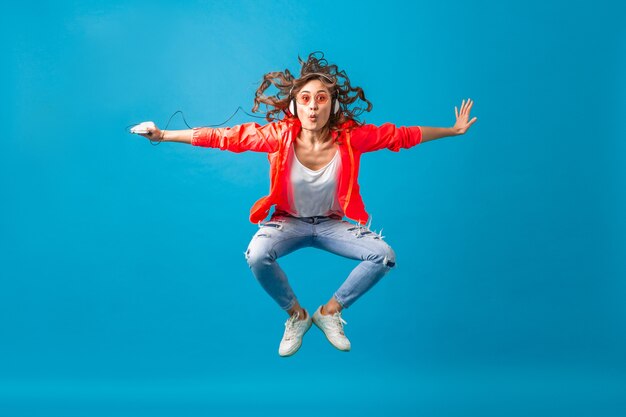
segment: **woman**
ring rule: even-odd
[[[268,109],[266,126],[248,123],[230,128],[196,128],[188,130],[164,131],[155,126],[142,136],[154,140],[187,143],[196,146],[210,147],[237,152],[248,151],[267,152],[270,163],[271,193],[256,202],[251,209],[250,220],[260,226],[245,252],[246,259],[253,273],[265,290],[289,315],[279,349],[280,356],[292,356],[301,346],[303,336],[314,323],[322,330],[332,345],[343,351],[350,351],[350,343],[343,330],[342,310],[347,308],[381,279],[396,264],[395,253],[379,234],[373,233],[365,225],[369,217],[362,202],[357,181],[361,154],[385,148],[395,151],[439,138],[464,134],[477,119],[468,120],[473,101],[463,101],[459,111],[455,106],[456,122],[452,128],[418,127],[397,127],[389,123],[379,127],[358,123],[357,116],[363,111],[370,111],[372,106],[361,88],[352,86],[345,72],[328,63],[320,53],[311,53],[306,61],[301,60],[300,78],[293,77],[289,71],[267,73],[256,93],[254,111],[258,111],[262,102]],[[299,303],[277,258],[310,245],[360,262],[326,304],[319,307],[312,316]],[[263,93],[272,85],[278,89],[278,94],[269,97]],[[358,100],[368,105],[365,109],[349,107]],[[275,209],[269,221],[264,222],[273,206]],[[354,224],[342,219],[353,219]]]

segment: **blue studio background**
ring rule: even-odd
[[[625,193],[626,34],[614,2],[542,1],[296,2],[281,0],[270,2],[76,1],[11,3],[1,16],[0,126],[0,416],[133,416],[278,415],[291,411],[299,415],[500,416],[552,415],[622,416],[626,413]],[[451,126],[455,107],[471,96],[478,121],[465,136],[438,140],[396,153],[381,151],[363,157],[360,182],[373,229],[383,231],[398,256],[398,267],[343,315],[354,350],[346,354],[334,350],[315,327],[306,335],[302,349],[292,358],[279,358],[277,350],[286,317],[254,280],[242,255],[257,227],[248,221],[249,207],[269,189],[268,163],[265,154],[235,154],[174,143],[155,145],[125,131],[127,125],[153,119],[161,128],[178,108],[192,126],[222,123],[241,104],[248,112],[262,75],[273,70],[299,70],[297,58],[318,49],[348,73],[354,85],[362,86],[375,108],[363,119],[376,124]],[[304,306],[311,310],[327,300],[356,262],[307,248],[280,260]],[[240,112],[228,125],[254,120]],[[169,128],[186,128],[178,115]]]

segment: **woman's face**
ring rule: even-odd
[[[305,84],[296,96],[297,115],[304,130],[319,131],[323,129],[328,123],[330,116],[332,100],[330,91],[320,80],[314,79]]]

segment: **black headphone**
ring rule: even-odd
[[[292,87],[289,94],[292,98],[289,105],[288,110],[292,115],[297,116],[297,111],[296,100],[292,95],[293,87]],[[335,93],[332,98],[332,112],[336,115],[340,110],[340,103],[337,96],[339,94]],[[307,78],[309,77],[320,76],[332,83],[334,82],[330,77],[324,74],[318,73],[312,73],[305,76]]]

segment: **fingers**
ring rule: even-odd
[[[147,137],[152,140],[157,140],[154,138],[160,138],[161,136],[161,131],[156,127],[150,127],[146,130],[148,130]]]
[[[462,102],[460,113],[457,114],[457,119],[460,117],[464,118],[466,121],[469,117],[469,115],[474,103],[469,97],[466,102],[464,99]],[[473,121],[469,122],[468,127],[472,125],[471,124],[475,122],[477,118],[474,118]]]
[[[147,133],[141,133],[140,136],[142,136],[146,138],[146,139],[153,140],[154,138],[160,136],[156,133],[158,133],[158,129],[155,125],[155,127],[147,126],[146,129]]]
[[[463,100],[462,110],[462,114],[469,114],[469,112],[473,104],[473,101],[469,98],[468,97],[467,101]]]
[[[455,105],[455,114],[456,118],[458,118],[462,116],[469,116],[472,106],[473,108],[474,101],[469,98],[468,97],[467,102],[464,98],[461,105],[460,110]]]

